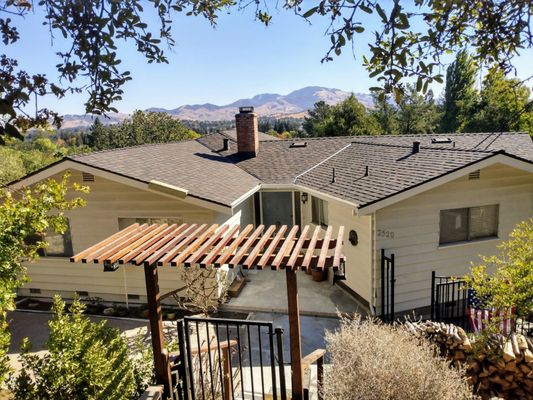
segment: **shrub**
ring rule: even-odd
[[[475,398],[464,376],[464,371],[451,368],[446,360],[435,355],[437,350],[428,341],[414,337],[399,326],[385,325],[375,321],[349,320],[343,319],[339,331],[326,333],[327,348],[331,355],[332,367],[325,371],[324,395],[325,399],[346,400],[457,400]]]
[[[132,399],[137,397],[139,386],[145,383],[134,374],[142,369],[130,359],[126,340],[117,329],[106,326],[106,321],[95,323],[83,314],[84,306],[76,298],[69,310],[70,314],[66,312],[64,302],[57,295],[54,300],[54,318],[49,322],[50,336],[46,345],[49,353],[40,355],[30,353],[29,341],[25,341],[20,359],[23,368],[18,375],[10,380],[10,388],[16,400],[43,399],[65,400],[70,399],[86,400],[107,399]]]
[[[469,286],[476,291],[477,297],[484,300],[483,306],[501,308],[515,305],[518,316],[527,317],[533,310],[533,218],[517,225],[510,235],[508,241],[502,243],[498,246],[499,254],[490,257],[482,256],[480,264],[471,266],[470,274],[465,277]]]

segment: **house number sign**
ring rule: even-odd
[[[377,236],[380,237],[391,239],[394,239],[395,234],[394,231],[381,229],[377,229]]]

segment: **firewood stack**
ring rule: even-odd
[[[513,334],[509,337],[497,334],[490,334],[484,338],[466,334],[463,329],[454,325],[430,321],[423,321],[417,322],[405,321],[405,328],[417,336],[427,338],[439,347],[442,355],[447,357],[457,366],[466,367],[469,383],[473,385],[476,393],[484,399],[498,398],[511,399],[533,399],[533,341],[529,338],[519,334]]]

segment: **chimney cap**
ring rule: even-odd
[[[413,155],[414,153],[418,153],[420,151],[420,147],[421,143],[420,141],[413,141],[412,151]]]
[[[239,107],[239,112],[242,113],[253,113],[254,111],[254,107],[252,106],[241,106],[243,107]]]

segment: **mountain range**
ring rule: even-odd
[[[213,121],[232,120],[239,106],[253,106],[258,116],[285,117],[304,117],[317,101],[324,101],[329,104],[335,104],[345,99],[351,93],[338,89],[314,86],[308,86],[285,95],[269,93],[259,94],[251,98],[238,100],[232,103],[221,106],[209,103],[202,104],[186,105],[171,109],[152,107],[145,111],[164,112],[182,120]],[[89,126],[94,122],[94,117],[90,115],[64,115],[63,129]],[[129,114],[119,113],[108,115],[109,118],[100,118],[103,123],[108,124],[118,123],[127,118]],[[356,98],[367,107],[372,107],[372,98],[370,94],[362,93],[355,93]]]

